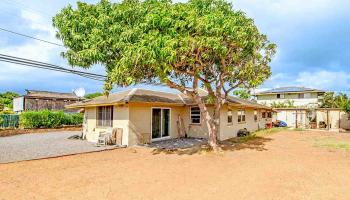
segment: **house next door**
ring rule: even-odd
[[[170,109],[166,108],[152,108],[152,140],[163,139],[164,139],[170,136]]]

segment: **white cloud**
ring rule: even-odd
[[[271,77],[264,85],[264,87],[274,88],[278,87],[291,86],[300,86],[320,89],[331,90],[346,90],[350,89],[350,74],[343,71],[332,71],[317,69],[319,70],[301,72],[296,75],[284,73],[279,73]]]
[[[88,80],[74,75],[51,71],[7,63],[1,63],[0,72],[0,91],[13,90],[20,92],[26,89],[39,89],[64,91],[68,92],[77,87],[86,87],[88,91],[99,89],[102,89],[102,83]],[[60,57],[60,52],[65,49],[62,47],[31,39],[20,38],[21,39],[26,39],[20,43],[7,43],[0,46],[0,53],[13,56],[50,63],[62,66],[67,66],[66,61]],[[55,38],[55,31],[51,25],[51,18],[44,17],[38,13],[25,10],[21,10],[21,19],[27,23],[23,26],[21,32],[50,42],[62,43]],[[21,36],[9,35],[9,41],[15,41]],[[92,69],[97,73],[101,71],[101,68],[95,67]]]
[[[320,70],[322,71],[310,72],[303,72],[299,73],[298,77],[295,82],[299,85],[303,85],[308,87],[324,89],[333,89],[340,88],[340,90],[346,90],[350,89],[350,74],[347,73],[342,71],[332,71]]]
[[[10,45],[0,48],[0,52],[4,54],[24,58],[46,62],[49,62],[53,57],[57,57],[60,47],[41,42],[36,40],[28,39],[26,42],[19,45],[17,44]],[[0,70],[0,81],[19,80],[29,80],[27,75],[30,75],[32,81],[37,77],[42,76],[42,71],[34,68],[26,67],[13,64],[5,63]],[[21,16],[27,23],[26,29],[30,28],[28,32],[32,32],[31,30],[39,31],[36,35],[32,35],[35,37],[50,41],[54,41],[54,30],[50,26],[46,25],[43,17],[37,14],[26,11],[22,11]],[[58,75],[58,73],[51,73],[44,77],[46,77],[54,75]]]

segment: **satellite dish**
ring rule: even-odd
[[[74,90],[73,93],[80,98],[84,97],[85,95],[85,89],[83,88],[78,88]]]

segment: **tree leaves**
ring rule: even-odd
[[[252,19],[248,18],[243,12],[233,10],[232,5],[222,0],[192,0],[186,3],[173,3],[167,0],[148,0],[144,1],[132,0],[126,0],[119,3],[112,3],[104,0],[94,5],[79,2],[76,10],[69,6],[60,11],[53,19],[53,24],[58,30],[58,37],[62,39],[68,50],[62,54],[71,65],[89,68],[94,64],[99,63],[106,66],[108,77],[105,88],[110,91],[115,83],[120,86],[125,86],[142,82],[152,82],[156,80],[162,82],[171,81],[187,87],[194,77],[212,84],[220,78],[225,81],[224,86],[244,85],[248,87],[256,87],[271,75],[269,64],[274,53],[276,46],[268,41],[266,36],[259,32]]]

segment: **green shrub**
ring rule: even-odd
[[[55,111],[43,110],[41,111],[29,111],[21,113],[20,118],[20,127],[23,128],[54,128],[61,127],[64,125],[78,125],[82,124],[83,120],[83,118],[82,114],[78,113],[72,114],[66,114],[62,111]]]

